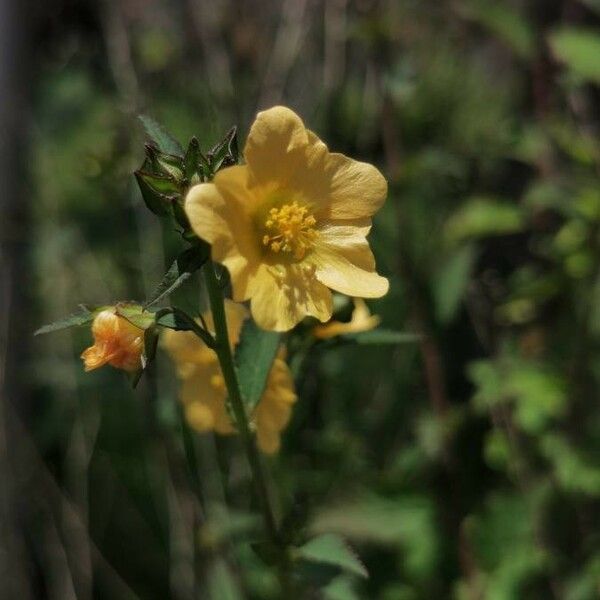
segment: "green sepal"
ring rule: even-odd
[[[157,194],[166,198],[179,196],[181,193],[181,186],[171,175],[158,175],[139,170],[134,173],[138,179],[140,178]]]
[[[160,174],[170,178],[176,182],[179,190],[183,186],[184,178],[184,168],[182,158],[163,153],[159,153],[156,158],[156,161],[160,170]]]
[[[138,184],[144,202],[149,210],[158,216],[167,216],[170,212],[170,203],[167,197],[162,194],[157,192],[147,183],[145,178],[141,175],[142,171],[135,171],[134,175]]]
[[[237,164],[239,158],[239,154],[237,140],[237,127],[233,126],[227,133],[224,138],[209,151],[207,156],[212,174],[216,173],[220,169],[229,166]]]
[[[183,161],[185,178],[191,183],[194,176],[200,172],[200,160],[201,152],[199,143],[196,137],[192,137],[190,141]]]

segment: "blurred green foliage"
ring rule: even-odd
[[[62,24],[41,37],[32,87],[34,107],[29,164],[32,215],[31,258],[37,300],[31,328],[72,312],[81,301],[94,305],[148,297],[183,245],[178,231],[146,210],[131,174],[143,160],[144,133],[135,115],[141,111],[156,116],[184,143],[194,134],[206,151],[234,124],[245,132],[256,110],[282,101],[297,110],[333,149],[379,164],[391,183],[388,201],[375,220],[371,240],[381,271],[392,278],[390,294],[371,305],[387,329],[419,333],[420,342],[400,345],[317,344],[297,369],[298,402],[279,457],[269,461],[282,515],[300,546],[312,534],[339,534],[348,539],[370,576],[362,579],[355,564],[324,583],[319,597],[342,600],[354,598],[492,600],[530,599],[592,600],[600,595],[600,87],[600,4],[594,0],[339,1],[323,3],[218,2],[203,10],[203,3],[151,1],[145,9],[135,2],[64,4]],[[35,409],[24,416],[45,470],[58,485],[61,495],[31,500],[27,525],[40,597],[56,598],[58,576],[66,570],[77,598],[278,598],[277,584],[265,558],[252,543],[253,520],[246,468],[236,441],[192,435],[180,418],[173,372],[164,354],[134,393],[119,372],[108,369],[84,375],[78,357],[91,337],[84,328],[35,339],[28,378]],[[187,283],[176,292],[193,313],[201,302]],[[75,522],[64,516],[60,497],[77,511]],[[59,529],[58,543],[49,537],[47,521]],[[219,508],[225,498],[232,511],[224,517]],[[66,559],[56,560],[56,543]]]

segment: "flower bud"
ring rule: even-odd
[[[132,372],[142,368],[142,354],[144,347],[144,330],[134,325],[125,318],[117,314],[114,308],[108,308],[98,313],[94,319],[92,326],[92,331],[94,338],[94,344],[83,352],[81,357],[84,362],[85,371],[90,371],[107,364],[119,369]]]

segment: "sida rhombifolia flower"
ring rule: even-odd
[[[250,300],[251,313],[258,325],[266,330],[288,331],[307,315],[324,322],[332,316],[332,290],[360,298],[377,298],[388,291],[388,280],[376,273],[375,261],[367,240],[372,216],[382,207],[387,191],[387,181],[374,166],[331,152],[317,136],[305,127],[300,117],[288,108],[278,106],[259,113],[250,130],[244,150],[246,164],[226,168],[218,172],[211,183],[201,183],[191,188],[185,202],[185,209],[193,231],[212,245],[212,259],[224,265],[230,273],[234,300],[240,302]]]

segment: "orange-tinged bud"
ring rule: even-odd
[[[134,325],[123,317],[116,314],[114,309],[105,309],[95,316],[92,326],[92,331],[94,338],[94,345],[88,348],[82,353],[81,357],[84,362],[85,371],[96,369],[106,364],[127,371],[135,371],[142,367],[141,358],[144,346],[144,330]]]

